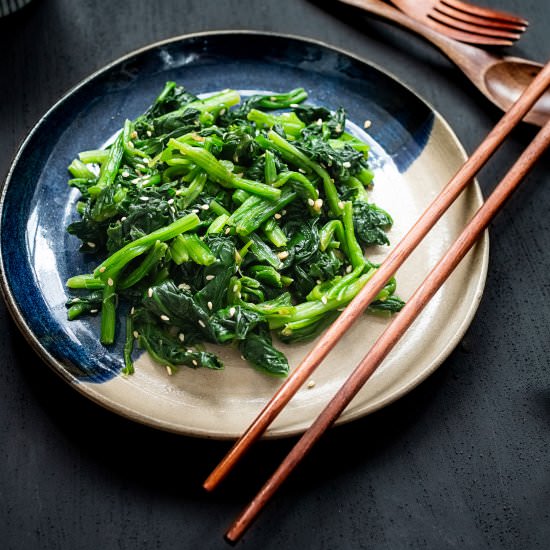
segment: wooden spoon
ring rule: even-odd
[[[509,56],[503,56],[469,45],[454,40],[445,36],[379,0],[338,0],[344,3],[357,7],[381,17],[392,21],[405,28],[418,34],[440,49],[471,81],[487,98],[504,111],[508,110],[542,68],[541,64],[525,59]],[[547,91],[524,118],[526,122],[540,126],[550,119],[550,91]]]

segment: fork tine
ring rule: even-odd
[[[504,29],[512,31],[521,32],[525,31],[527,27],[526,24],[507,21],[492,18],[468,13],[449,6],[442,0],[434,9],[449,16],[462,21],[486,27],[490,27]]]
[[[442,13],[435,9],[430,12],[429,17],[442,24],[467,32],[483,36],[507,39],[512,41],[512,42],[520,38],[522,32],[514,32],[476,25],[459,20]]]
[[[513,46],[514,40],[497,37],[485,36],[477,33],[467,32],[450,26],[446,24],[442,24],[433,19],[430,18],[425,21],[430,27],[447,36],[459,41],[472,44],[476,44],[482,46],[486,45],[491,46]]]
[[[466,13],[477,15],[481,17],[485,17],[517,24],[525,27],[529,24],[527,20],[523,18],[507,12],[485,8],[467,3],[460,0],[441,0],[441,3],[449,6]]]

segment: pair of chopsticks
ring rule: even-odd
[[[245,432],[204,482],[204,488],[211,491],[224,479],[248,449],[264,432],[274,419],[375,297],[506,138],[522,119],[550,84],[550,62],[548,62],[529,86],[468,159],[388,256],[371,279],[349,304],[272,398]],[[403,308],[395,317],[309,429],[301,437],[275,472],[227,531],[225,538],[230,543],[237,542],[283,482],[325,432],[334,422],[378,367],[436,292],[446,280],[482,234],[510,196],[550,143],[550,121],[548,121],[514,164],[464,229],[457,239],[428,275]]]

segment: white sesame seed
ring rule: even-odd
[[[179,341],[183,343],[185,339],[185,337],[184,333],[179,333],[178,336]]]
[[[282,219],[280,218],[282,217],[280,213],[276,213],[274,216],[274,218],[278,220],[278,219]]]
[[[136,132],[134,129],[130,135],[130,136],[132,139],[136,139],[138,136],[137,130]]]
[[[101,273],[105,272],[106,268],[107,267],[103,266],[99,268],[99,272]]]
[[[133,315],[135,313],[135,309],[133,306],[130,311],[130,315]]]
[[[306,172],[304,169],[300,168],[298,168],[298,171],[303,174],[307,173]]]
[[[95,248],[96,246],[97,245],[93,242],[87,242],[87,245],[92,248]]]
[[[353,269],[352,265],[348,265],[346,268],[346,273],[351,273]]]
[[[198,362],[194,359],[192,361],[193,365],[198,366]]]
[[[318,120],[317,118],[316,124],[320,126],[321,124],[322,126],[323,122],[321,118],[319,118]]]
[[[235,315],[236,311],[235,307],[231,307],[229,310],[229,317],[231,318]]]
[[[226,112],[226,109],[224,108],[222,108],[219,113],[219,114],[223,116]]]
[[[314,206],[315,202],[312,198],[308,198],[308,203],[310,206]]]
[[[321,298],[321,302],[326,305],[328,302],[328,298],[326,296],[322,296]]]
[[[211,275],[206,275],[205,279],[208,281],[214,280],[215,276],[210,274]]]
[[[189,348],[187,349],[187,353],[193,353],[194,351],[193,349]]]
[[[113,286],[114,284],[114,282],[112,278],[108,278],[107,282],[108,286]]]
[[[149,200],[149,197],[143,196],[142,196],[138,198],[140,199],[140,200],[145,202]]]
[[[212,310],[213,309],[213,305],[211,301],[208,301],[207,306],[209,310]]]
[[[335,127],[335,131],[338,133],[340,133],[342,131],[342,127],[341,124],[337,124]]]
[[[148,290],[148,296],[150,299],[153,295],[153,290],[154,289],[150,288]]]
[[[238,291],[239,287],[238,284],[235,284],[232,289],[232,290],[234,293]]]
[[[146,133],[147,136],[150,137],[152,136],[152,132],[149,130],[147,130]]]
[[[136,339],[139,338],[139,334],[138,331],[133,331],[133,333],[132,333],[134,338]]]
[[[98,309],[92,309],[91,308],[90,313],[94,314],[98,312]]]
[[[277,97],[273,96],[272,97],[271,95],[270,100],[274,102],[277,101]]]
[[[351,162],[347,161],[346,161],[342,163],[343,167],[348,168],[352,167],[351,166]]]
[[[211,207],[207,204],[204,204],[199,207],[203,210],[207,210]]]
[[[172,198],[170,198],[167,202],[167,204],[172,205],[174,203],[174,199]]]
[[[191,286],[185,283],[182,283],[178,285],[178,288],[184,290],[190,290]]]
[[[134,143],[130,141],[128,141],[128,147],[131,149],[135,148],[134,147]]]
[[[277,254],[278,258],[282,260],[286,259],[289,255],[289,252],[287,251],[282,251]]]
[[[372,123],[370,120],[365,120],[363,126],[366,129],[370,127]]]
[[[198,324],[202,327],[204,328],[206,327],[205,323],[201,320],[198,320]]]
[[[124,216],[122,217],[121,217],[120,221],[122,222],[126,220],[127,218],[128,217]]]
[[[196,214],[200,211],[197,209],[192,209],[191,212],[195,214]]]
[[[314,203],[314,207],[316,210],[320,210],[323,204],[323,200],[321,199],[316,199]]]
[[[172,368],[168,365],[166,365],[166,370],[169,376],[171,376],[173,373]]]
[[[231,230],[230,227],[227,227],[225,230],[225,234],[227,235],[229,234]]]
[[[299,107],[299,104],[293,103],[289,105],[289,107],[294,109]]]
[[[339,201],[338,204],[338,208],[343,210],[344,208],[344,203],[343,201]]]
[[[123,170],[125,171],[122,171],[121,175],[126,178],[130,176],[130,174],[127,170]]]
[[[167,315],[163,314],[161,316],[160,314],[160,319],[166,322],[168,322],[170,319]]]
[[[313,388],[315,385],[315,381],[312,380],[308,382],[307,387],[309,389]]]
[[[317,285],[319,285],[323,282],[319,279],[317,279],[316,282]]]

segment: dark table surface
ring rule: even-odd
[[[546,155],[490,229],[491,251],[487,284],[481,305],[461,344],[427,381],[396,403],[365,419],[331,430],[291,478],[241,543],[246,548],[479,549],[550,548],[550,282],[550,165]],[[0,308],[0,547],[8,549],[83,549],[224,548],[223,531],[292,445],[293,439],[261,442],[219,491],[209,495],[201,490],[201,481],[226,451],[229,443],[194,439],[156,431],[109,413],[72,390],[34,354],[2,304]],[[223,29],[270,30],[315,38],[345,49],[385,67],[428,100],[448,120],[469,153],[497,121],[499,114],[432,46],[385,23],[304,0],[220,0],[150,1],[36,0],[18,14],[0,20],[0,49],[3,61],[0,91],[0,176],[5,174],[21,140],[47,109],[82,78],[120,56],[152,42],[190,32]],[[532,24],[512,53],[544,62],[549,48],[550,3],[544,1],[484,0],[484,4],[522,13]],[[531,127],[518,128],[478,179],[486,194],[535,134]]]

